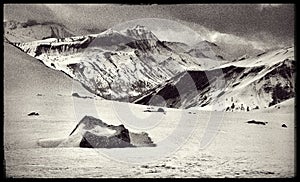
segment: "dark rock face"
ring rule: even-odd
[[[45,44],[41,44],[36,47],[35,56],[38,56],[42,54],[49,53],[59,53],[61,54],[68,51],[73,52],[77,52],[81,51],[89,46],[94,39],[95,38],[89,37],[84,38],[86,39],[79,40],[77,41],[81,41],[80,43],[76,43],[68,45],[64,44],[58,45]]]
[[[265,78],[261,78],[262,81],[262,79],[266,79],[270,80],[272,78],[281,79],[285,80],[284,82],[280,81],[276,82],[276,85],[269,87],[265,86],[265,90],[271,93],[272,99],[270,103],[269,102],[269,107],[277,104],[290,98],[295,97],[295,81],[294,81],[296,70],[296,65],[295,61],[294,61],[287,59],[282,62],[276,64],[272,67],[277,68],[266,74]]]
[[[92,133],[88,131],[85,133],[80,143],[80,147],[87,148],[118,148],[129,147],[133,147],[132,143],[131,145],[130,142],[129,133],[127,129],[124,128],[126,127],[121,127],[118,133],[108,137],[106,136],[99,136]]]
[[[234,78],[245,70],[245,68],[236,67],[234,66],[224,68],[220,69],[216,69],[205,71],[188,71],[181,73],[176,76],[172,78],[164,85],[159,85],[142,96],[138,99],[133,102],[139,104],[149,105],[153,95],[158,95],[162,97],[167,104],[166,106],[172,108],[177,108],[181,107],[183,95],[179,93],[179,91],[184,94],[188,94],[195,96],[200,93],[203,97],[202,101],[197,102],[192,105],[187,106],[184,108],[189,108],[198,105],[202,107],[209,103],[211,98],[208,98],[206,95],[208,91],[213,89],[210,83],[217,81],[217,79],[221,77],[223,73],[228,73],[225,75],[225,79]],[[208,80],[207,75],[211,76],[211,80]],[[195,89],[199,91],[199,93],[193,92]],[[163,103],[154,103],[158,106]],[[186,84],[188,83],[194,83],[192,84]]]
[[[113,125],[109,125],[105,123],[101,120],[90,116],[85,116],[77,125],[71,133],[70,136],[77,129],[79,125],[83,124],[84,125],[82,129],[86,131],[85,132],[79,145],[80,147],[87,148],[121,148],[125,147],[146,146],[156,146],[146,132],[138,133],[134,133],[130,132],[126,129],[124,125],[115,126]],[[115,133],[110,133],[96,132],[92,130],[97,128],[95,127],[111,130],[109,131],[115,130]]]
[[[266,125],[268,122],[259,121],[251,120],[246,122],[249,124],[255,124],[262,125]]]

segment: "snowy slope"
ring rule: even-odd
[[[253,57],[249,57],[248,55],[245,55],[241,57],[236,61],[235,61],[225,64],[222,66],[220,67],[227,67],[231,65],[236,66],[245,67],[249,67],[265,65],[270,66],[274,65],[286,59],[289,59],[294,60],[294,47],[285,47],[287,48],[283,48],[269,51],[270,52],[265,52],[261,53],[256,56]]]
[[[4,90],[5,100],[11,98],[12,96],[16,97],[20,97],[23,99],[18,99],[19,102],[23,101],[29,98],[36,97],[37,94],[46,95],[54,95],[56,98],[57,94],[72,96],[72,89],[76,84],[77,91],[81,85],[79,82],[75,81],[63,73],[46,67],[40,62],[11,45],[7,43],[4,43],[4,83]],[[83,95],[91,95],[82,87],[80,94]],[[15,107],[12,111],[16,109]]]
[[[295,110],[296,110],[295,99],[296,98],[292,98],[288,99],[275,105],[273,105],[270,107],[261,111],[257,110],[253,111],[255,112],[274,113],[290,114],[294,114]]]

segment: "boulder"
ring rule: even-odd
[[[165,112],[163,108],[158,108],[157,112]]]
[[[131,147],[134,145],[130,144],[129,132],[128,131],[124,130],[124,132],[116,134],[117,135],[107,136],[100,136],[95,134],[88,131],[84,134],[79,146],[85,148],[116,148]]]
[[[102,120],[95,118],[91,116],[85,116],[77,125],[71,133],[70,136],[74,133],[80,125],[83,126],[81,130],[82,130],[81,133],[83,133],[82,140],[81,140],[79,145],[80,147],[91,148],[107,148],[124,147],[128,147],[132,146],[130,143],[129,132],[124,126],[124,125],[115,126],[106,124]]]
[[[78,135],[78,133],[81,133],[82,137],[78,147],[91,148],[121,148],[125,147],[146,146],[156,146],[146,132],[138,133],[133,133],[128,130],[124,125],[115,126],[106,124],[102,120],[95,118],[91,116],[85,116],[77,125],[74,129],[70,134],[69,138],[72,138],[72,135]],[[64,142],[67,143],[69,142]]]
[[[269,122],[257,121],[255,120],[251,120],[246,122],[249,124],[256,124],[261,125],[265,125]]]
[[[80,97],[78,93],[72,93],[72,96],[75,97]]]
[[[282,127],[287,128],[287,125],[284,123],[283,122]]]
[[[73,98],[74,97],[86,99],[89,98],[89,99],[93,99],[93,97],[87,96],[81,96],[77,93],[72,93]]]
[[[38,116],[40,114],[36,112],[32,112],[27,115],[29,116]]]

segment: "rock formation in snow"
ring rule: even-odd
[[[76,126],[70,134],[70,136],[65,139],[43,139],[38,141],[38,145],[44,147],[72,147],[95,148],[112,148],[135,147],[151,147],[156,146],[146,132],[138,133],[131,132],[123,125],[116,126],[105,124],[102,120],[95,118],[91,116],[84,116],[81,120]]]

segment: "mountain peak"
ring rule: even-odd
[[[140,25],[137,25],[133,27],[126,30],[125,31],[124,33],[128,36],[132,37],[136,39],[143,40],[148,39],[152,39],[157,41],[158,39],[153,33],[144,26]]]
[[[213,47],[217,47],[219,46],[214,43],[206,40],[202,40],[204,41],[199,42],[194,45],[196,47],[201,47],[206,46],[204,47],[209,46]]]
[[[118,34],[119,32],[110,28],[108,29],[102,33],[105,33],[107,35],[117,34],[116,33]],[[101,34],[101,33],[100,32],[100,34]]]

